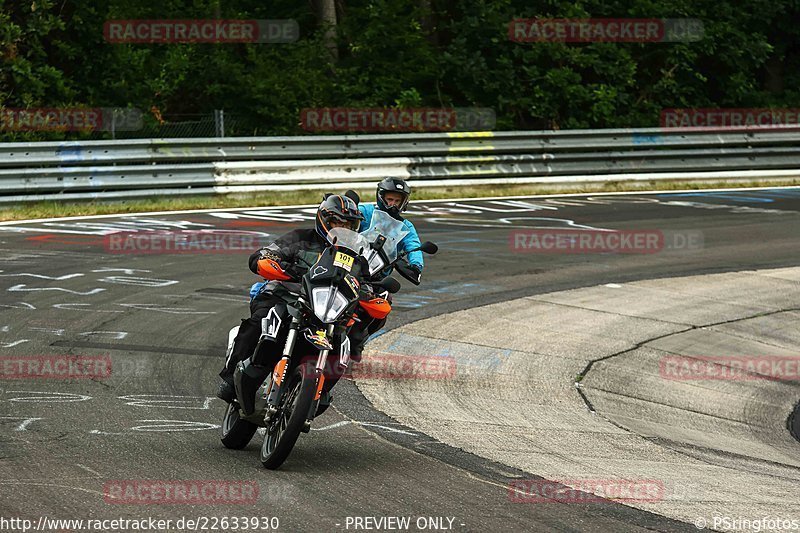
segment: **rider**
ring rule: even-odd
[[[326,194],[317,211],[314,229],[298,229],[290,231],[269,245],[254,252],[249,259],[249,268],[254,273],[274,280],[254,285],[250,305],[251,315],[249,319],[243,319],[230,354],[223,369],[219,374],[222,379],[216,396],[228,402],[236,397],[233,376],[237,364],[251,356],[262,333],[262,321],[273,307],[282,300],[272,293],[280,287],[280,281],[275,281],[273,276],[266,275],[276,270],[271,266],[275,262],[293,280],[299,280],[327,246],[326,238],[329,230],[340,227],[356,231],[363,217],[351,195],[349,190],[346,195]],[[279,360],[283,346],[272,341],[258,351],[267,355],[268,359],[259,365],[271,369]]]
[[[358,231],[364,231],[369,228],[375,209],[384,211],[397,220],[402,221],[408,233],[398,244],[398,252],[411,252],[407,256],[408,268],[415,279],[419,283],[424,265],[422,251],[411,251],[420,247],[420,242],[418,234],[413,224],[401,215],[407,208],[411,192],[410,187],[406,181],[400,178],[386,177],[377,184],[376,205],[362,203],[358,206],[364,218]],[[369,336],[382,328],[387,319],[371,319],[363,313],[359,313],[362,322],[353,327],[350,332],[351,350],[350,356],[353,361],[360,362],[364,346]],[[391,268],[381,273],[385,277],[391,273]]]

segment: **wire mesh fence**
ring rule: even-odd
[[[15,110],[16,123],[4,116],[0,129],[0,142],[95,140],[104,140],[150,138],[217,138],[258,135],[241,115],[229,114],[221,110],[200,114],[162,114],[156,110],[145,112],[128,109],[97,108],[85,110],[79,109],[50,111],[32,110],[25,116],[25,110]],[[89,127],[80,127],[89,121],[78,122],[75,117],[82,113],[84,119],[93,113],[97,114],[98,120]],[[59,121],[70,123],[64,127],[59,127]]]
[[[132,130],[93,132],[95,139],[172,138],[218,137],[245,136],[253,134],[247,132],[241,117],[226,113],[222,110],[217,110],[212,113],[206,114],[179,114],[160,116],[156,119],[151,116],[145,118],[140,129]]]

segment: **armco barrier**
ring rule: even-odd
[[[800,127],[763,128],[756,127],[721,130],[686,129],[588,130],[518,132],[481,132],[205,139],[154,139],[115,141],[0,143],[0,203],[55,199],[122,198],[158,195],[201,194],[367,186],[383,175],[409,177],[415,185],[429,186],[496,183],[527,183],[574,184],[626,180],[714,179],[714,172],[724,174],[724,179],[792,178],[800,173]]]

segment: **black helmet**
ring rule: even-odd
[[[377,185],[377,208],[388,213],[394,218],[401,219],[400,215],[407,207],[411,191],[410,187],[406,181],[400,178],[386,177]],[[395,192],[403,194],[403,199],[399,207],[387,207],[384,195],[388,192]]]
[[[361,222],[364,218],[355,202],[350,197],[341,195],[326,194],[318,208],[315,225],[317,233],[326,240],[328,232],[331,228],[331,220],[337,220],[342,221],[347,223],[347,229],[357,231]]]

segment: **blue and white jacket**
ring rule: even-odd
[[[418,234],[413,224],[407,219],[403,219],[403,224],[409,233],[402,239],[398,245],[398,251],[406,251],[418,248],[421,244]],[[373,204],[368,204],[360,203],[359,208],[364,217],[359,228],[359,232],[362,232],[369,228],[372,219],[372,215],[377,207]],[[408,263],[418,266],[421,271],[424,267],[423,253],[419,250],[410,253],[407,257]]]

